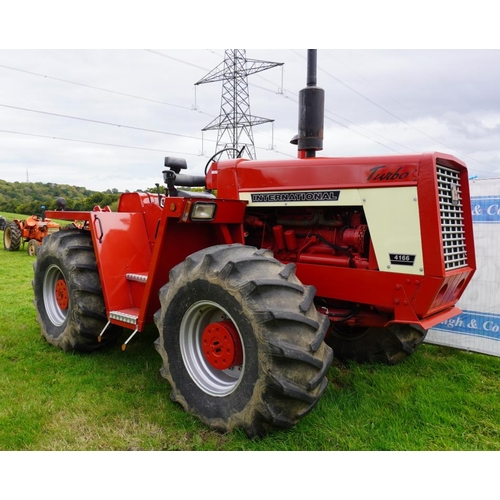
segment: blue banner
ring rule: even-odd
[[[500,357],[500,259],[497,252],[500,247],[500,178],[496,179],[480,179],[470,183],[471,197],[470,203],[472,219],[476,236],[476,253],[480,272],[474,276],[458,306],[463,309],[463,313],[437,325],[429,330],[427,341],[433,343],[465,349]]]
[[[435,326],[432,330],[436,330],[482,337],[500,341],[500,314],[484,313],[473,311],[463,311],[461,314]]]
[[[471,204],[473,223],[500,223],[500,197],[498,196],[483,196],[471,197]]]

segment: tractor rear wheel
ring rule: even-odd
[[[37,240],[33,239],[31,239],[28,244],[28,250],[27,248],[28,254],[28,255],[32,256],[36,256],[38,250],[39,244]]]
[[[18,251],[20,247],[21,241],[21,231],[18,225],[14,222],[9,222],[6,226],[4,230],[3,240],[4,244],[4,248],[9,251]]]
[[[333,348],[336,358],[346,361],[353,360],[362,363],[382,363],[390,365],[394,365],[411,355],[424,339],[427,332],[405,324],[394,324],[385,328],[372,327],[368,328],[353,328],[334,326],[325,342]]]
[[[237,244],[215,246],[195,253],[171,270],[169,283],[160,290],[161,309],[154,316],[160,335],[155,345],[163,360],[161,373],[171,384],[171,399],[214,430],[228,432],[236,428],[243,428],[249,437],[261,436],[274,427],[290,428],[313,408],[327,387],[326,375],[333,358],[332,350],[323,342],[329,320],[317,312],[313,302],[315,288],[300,284],[293,265],[284,265],[272,257],[272,253]]]
[[[37,258],[33,265],[34,271],[33,287],[34,291],[34,303],[37,313],[37,320],[40,325],[42,334],[49,343],[67,351],[74,350],[88,352],[101,348],[113,342],[123,330],[112,325],[106,329],[99,343],[98,338],[107,322],[105,307],[90,233],[82,231],[60,231],[47,236],[38,250]]]

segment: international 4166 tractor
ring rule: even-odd
[[[392,156],[333,158],[316,156],[323,143],[324,90],[316,86],[316,50],[308,50],[307,87],[300,91],[298,135],[291,140],[299,148],[296,160],[262,161],[240,158],[217,160],[220,152],[208,161],[204,175],[185,175],[186,160],[166,157],[164,171],[165,193],[123,193],[116,212],[98,207],[89,212],[46,212],[61,219],[85,221],[84,228],[57,232],[44,239],[34,266],[34,301],[42,334],[48,342],[65,350],[91,351],[113,343],[125,328],[129,333],[121,348],[153,321],[160,334],[155,344],[162,360],[161,373],[171,386],[171,398],[214,430],[225,432],[241,427],[250,436],[259,436],[274,428],[290,428],[312,409],[327,387],[327,375],[334,355],[340,359],[394,364],[413,353],[431,327],[459,313],[456,303],[474,274],[475,262],[467,166],[450,154],[432,153]],[[205,187],[205,192],[181,191],[179,187]]]

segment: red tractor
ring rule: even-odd
[[[28,244],[27,248],[28,254],[32,256],[36,255],[38,248],[41,244],[43,239],[52,232],[61,230],[60,225],[43,216],[36,215],[32,215],[23,220],[15,219],[5,224],[3,240],[5,250],[12,251],[18,251],[26,243]]]
[[[61,219],[86,221],[83,228],[55,233],[44,240],[35,262],[33,283],[38,322],[45,340],[65,350],[91,351],[113,342],[126,329],[129,333],[121,348],[153,321],[160,332],[156,347],[162,359],[161,373],[171,385],[171,398],[211,428],[225,432],[242,427],[249,436],[259,436],[274,428],[290,428],[312,409],[327,387],[327,374],[333,358],[394,364],[411,354],[423,340],[428,329],[460,312],[456,304],[476,270],[467,169],[464,163],[449,154],[434,153],[393,156],[337,158],[315,157],[322,148],[324,91],[316,86],[316,51],[308,51],[307,87],[300,92],[299,132],[292,142],[298,146],[298,159],[278,161],[257,161],[238,158],[215,161],[220,152],[208,161],[203,177],[184,174],[185,160],[165,158],[165,194],[126,193],[121,196],[117,212],[96,208],[90,212],[46,212]],[[180,187],[205,187],[205,192],[181,191]]]

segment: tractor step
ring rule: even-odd
[[[146,272],[141,272],[139,273],[127,273],[126,275],[126,279],[130,281],[134,281],[142,283],[146,283],[147,281],[148,273]]]
[[[113,320],[112,319],[120,321],[123,323],[131,324],[135,326],[135,328],[133,332],[122,345],[122,351],[126,350],[127,345],[131,339],[135,336],[139,328],[137,322],[139,315],[139,308],[129,308],[124,310],[116,311],[111,311],[109,314],[109,321]]]
[[[131,324],[136,325],[139,314],[139,308],[130,308],[125,310],[117,311],[110,311],[109,316],[109,320],[114,319],[122,322]]]

